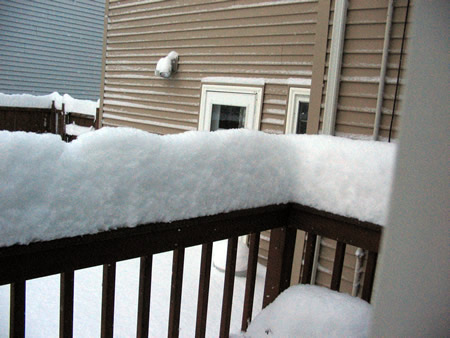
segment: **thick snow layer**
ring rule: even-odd
[[[62,97],[57,91],[50,94],[42,96],[36,96],[28,94],[13,94],[11,95],[0,93],[0,106],[17,107],[51,108],[53,100],[55,104],[56,109],[62,109],[62,104],[65,103],[65,112],[75,112],[93,116],[96,116],[96,109],[99,105],[99,101],[81,100],[73,98],[69,95],[65,93]]]
[[[331,136],[313,135],[274,135],[241,129],[215,132],[187,132],[182,134],[161,136],[130,128],[104,128],[84,134],[71,143],[65,143],[56,135],[1,131],[0,139],[0,246],[93,233],[119,227],[130,227],[141,223],[164,222],[293,201],[327,211],[381,224],[385,223],[395,152],[395,145],[377,142],[350,140]]]
[[[262,311],[251,323],[246,333],[241,337],[368,337],[372,309],[370,304],[358,298],[317,286],[305,285],[297,285],[289,288],[278,296],[276,300]]]

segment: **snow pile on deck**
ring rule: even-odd
[[[63,102],[64,103],[66,112],[74,112],[94,116],[96,115],[96,109],[99,105],[99,100],[95,101],[75,99],[68,94],[61,95],[57,92],[54,92],[48,95],[38,96],[27,94],[13,94],[11,95],[0,93],[0,106],[17,107],[49,108],[52,106],[52,101],[55,101],[55,108],[61,111]]]
[[[358,298],[317,286],[307,285],[296,285],[289,288],[281,294],[252,321],[246,333],[241,337],[368,337],[371,319],[372,308],[370,304]]]
[[[191,132],[175,135],[158,136],[138,130],[125,128],[103,128],[95,132],[84,134],[71,143],[65,143],[56,135],[0,131],[0,246],[93,233],[123,226],[131,227],[141,223],[164,222],[292,201],[335,213],[381,224],[385,223],[396,146],[387,143],[351,140],[328,136],[287,135],[281,136],[245,130],[234,130],[214,132]]]

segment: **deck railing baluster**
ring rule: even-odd
[[[252,318],[253,303],[254,299],[255,288],[257,268],[258,258],[259,245],[260,241],[260,232],[254,233],[249,236],[249,253],[247,269],[246,283],[244,300],[244,304],[241,328],[242,331],[246,331],[249,323]]]
[[[232,304],[233,295],[234,287],[234,282],[236,263],[238,241],[238,237],[233,237],[228,240],[228,244],[226,266],[224,284],[224,290],[223,297],[221,321],[220,326],[220,337],[228,337],[229,335],[231,318]]]
[[[153,256],[151,255],[149,256],[141,257],[140,262],[139,290],[138,303],[137,333],[137,338],[144,338],[148,337],[149,331],[150,300],[151,296],[152,263]]]
[[[10,337],[13,338],[25,337],[25,315],[26,293],[26,281],[18,281],[12,284],[11,283],[10,304]]]
[[[101,327],[101,338],[113,338],[114,315],[115,287],[116,263],[103,265],[103,275],[102,298]]]
[[[74,271],[70,270],[60,274],[60,327],[59,336],[62,338],[69,338],[73,336],[73,318],[74,296]]]
[[[172,279],[171,288],[170,305],[169,318],[168,337],[178,337],[179,333],[179,327],[181,304],[182,289],[185,248],[178,248],[173,251],[173,256]]]
[[[339,291],[341,280],[342,274],[345,255],[346,244],[342,242],[337,242],[334,262],[333,266],[332,279],[330,289],[332,290]]]
[[[196,330],[195,337],[199,338],[201,337],[205,337],[206,331],[207,314],[209,293],[210,279],[211,269],[212,255],[213,243],[211,242],[202,245],[202,251],[200,271],[197,313]]]

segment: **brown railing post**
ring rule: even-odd
[[[94,127],[95,129],[99,129],[100,124],[99,117],[100,113],[99,115],[99,107],[97,107],[96,110],[96,114],[95,118]]]
[[[251,321],[252,317],[253,304],[256,278],[258,258],[258,254],[260,238],[260,232],[254,233],[249,236],[249,253],[247,271],[245,292],[243,313],[241,327],[241,331],[246,331],[249,323]]]
[[[184,257],[185,253],[185,248],[179,248],[173,251],[173,260],[172,279],[171,288],[170,305],[169,318],[168,337],[178,337],[179,333],[179,325],[181,305],[182,288],[183,278]]]
[[[211,242],[202,245],[202,251],[200,271],[199,285],[198,298],[197,313],[196,330],[195,337],[199,338],[201,337],[205,337],[206,331],[207,314],[208,306],[209,289],[210,283],[210,279],[212,256],[213,243]]]
[[[26,290],[26,281],[19,281],[12,284],[11,283],[10,303],[10,338],[18,338],[25,337],[25,312]]]
[[[292,269],[293,256],[295,247],[296,231],[294,228],[287,227],[272,229],[270,242],[265,285],[264,290],[263,308],[269,304],[283,291],[290,285],[290,281]]]
[[[61,136],[62,140],[67,141],[66,138],[66,120],[65,105],[66,104],[62,103],[62,109],[59,114],[60,124],[60,129],[58,130],[58,134]]]
[[[116,264],[112,263],[113,264],[105,264],[103,267],[103,278],[102,301],[101,324],[101,338],[113,338],[114,312],[114,306],[115,286]]]
[[[51,116],[49,126],[49,132],[52,133],[57,134],[58,124],[58,115],[55,104],[55,103],[54,99],[52,102],[51,111]]]
[[[141,257],[140,264],[139,290],[138,307],[137,330],[137,338],[143,338],[148,337],[149,331],[150,300],[151,294],[152,263],[152,255],[149,256]]]
[[[74,288],[74,271],[72,270],[62,273],[60,277],[60,332],[59,336],[64,338],[73,336],[73,320]]]
[[[360,297],[368,302],[372,301],[371,300],[372,292],[375,275],[375,272],[377,260],[377,253],[369,251],[367,259],[367,262],[364,275],[364,281],[362,293],[362,297]]]

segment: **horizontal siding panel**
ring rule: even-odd
[[[271,25],[290,24],[299,24],[297,25],[315,23],[315,13],[304,13],[300,14],[294,13],[283,15],[271,15],[268,17],[260,17],[254,16],[236,19],[235,17],[227,19],[222,17],[212,18],[208,15],[208,20],[200,21],[196,20],[175,22],[171,21],[166,21],[159,23],[155,23],[153,20],[147,24],[141,23],[138,25],[128,25],[110,24],[108,27],[109,31],[108,36],[138,34],[144,34],[160,32],[178,32],[182,30],[196,31],[210,29],[217,29],[231,27],[237,27],[242,28],[252,26],[259,26],[261,23],[270,19]]]
[[[184,30],[172,32],[157,31],[151,34],[139,35],[118,35],[112,36],[108,35],[108,44],[115,44],[123,42],[134,43],[139,43],[153,41],[173,41],[191,39],[211,39],[235,37],[247,37],[276,36],[282,36],[306,34],[314,34],[314,24],[309,24],[295,25],[291,23],[285,24],[267,25],[261,24],[260,26],[236,27],[230,26],[230,27],[206,30]]]
[[[35,58],[34,60],[30,58],[23,58],[19,56],[15,58],[15,62],[11,60],[11,57],[6,57],[0,54],[0,61],[4,68],[3,68],[2,72],[11,73],[19,72],[33,74],[42,74],[42,72],[52,73],[55,67],[53,63],[47,59]],[[63,59],[59,59],[59,64],[64,66],[65,70],[62,74],[55,75],[64,77],[68,74],[83,74],[85,79],[98,80],[98,68],[94,66],[84,65],[78,65],[75,63],[67,62]]]
[[[56,91],[69,94],[75,97],[83,99],[99,99],[100,89],[104,3],[100,0],[92,1],[82,0],[75,2],[68,0],[60,0],[52,1],[46,0],[36,1],[12,0],[0,3],[0,44],[5,47],[0,56],[0,66],[3,75],[0,79],[0,91],[6,93],[26,93],[41,95]]]
[[[167,103],[169,100],[173,105],[192,106],[198,107],[199,99],[195,97],[178,96],[171,93],[170,92],[154,94],[149,97],[148,95],[143,95],[138,93],[128,92],[130,93],[116,92],[113,90],[108,90],[108,98],[118,100],[129,100],[132,102],[134,101],[139,102],[137,101],[152,103]]]
[[[32,74],[25,72],[14,72],[4,71],[2,74],[2,83],[6,83],[6,81],[17,82],[22,82],[35,83],[41,81],[43,86],[49,85],[53,87],[59,84],[62,86],[66,86],[70,84],[76,86],[83,87],[90,88],[88,87],[97,88],[94,84],[91,86],[81,79],[73,80],[70,73],[66,74],[62,73],[53,75],[49,74],[39,75],[41,74]],[[56,91],[56,89],[53,90]]]
[[[308,37],[303,35],[283,35],[285,34],[265,36],[264,35],[251,37],[238,35],[236,36],[229,36],[225,39],[212,39],[207,37],[201,38],[186,38],[174,39],[169,41],[164,39],[155,41],[151,40],[147,41],[146,40],[126,41],[113,43],[108,40],[108,47],[112,46],[115,48],[147,48],[171,50],[186,47],[193,47],[198,46],[198,48],[224,47],[231,46],[237,48],[250,45],[263,46],[278,45],[282,46],[287,45],[291,45],[306,46],[307,51],[313,53],[314,39],[313,35],[310,38],[313,42],[307,41]]]
[[[171,1],[168,5],[166,0],[110,0],[110,7],[109,7],[111,11],[126,12],[133,13],[139,11],[143,11],[154,10],[160,8],[165,8],[169,7],[174,8],[181,7],[185,7],[196,4],[200,4],[204,2],[204,0],[190,0],[188,5],[184,0],[175,0]],[[217,2],[217,3],[230,1],[228,0],[210,0],[210,2]]]
[[[199,99],[200,97],[199,91],[200,87],[190,90],[178,88],[178,87],[174,88],[160,87],[160,88],[153,86],[148,90],[148,86],[142,86],[140,89],[139,86],[128,86],[120,84],[113,84],[109,83],[111,84],[105,85],[105,91],[117,93],[135,93],[143,95],[162,95],[169,94],[178,97],[183,98],[195,98]]]
[[[31,14],[28,17],[32,20],[36,17],[40,17],[49,20],[54,19],[58,19],[66,21],[77,21],[81,23],[86,22],[94,22],[94,25],[98,17],[97,13],[104,10],[104,3],[101,1],[77,0],[76,5],[76,13],[81,16],[73,16],[74,4],[72,0],[40,1],[34,1],[32,2],[24,0],[10,0],[6,3],[0,4],[1,11],[5,13],[8,11],[16,13],[19,15],[26,12]],[[49,4],[53,5],[50,7],[51,11],[49,11]]]
[[[245,5],[242,0],[238,5],[233,1],[220,6],[216,3],[205,1],[201,4],[192,6],[186,6],[182,8],[162,8],[158,10],[153,10],[127,14],[120,14],[116,16],[111,12],[110,19],[110,23],[131,22],[138,22],[144,20],[156,20],[159,18],[166,18],[170,17],[175,23],[177,19],[182,19],[191,20],[193,16],[199,18],[216,14],[219,14],[221,18],[237,18],[257,16],[267,16],[268,13],[275,15],[294,13],[303,13],[315,11],[315,7],[314,1],[299,3],[299,1],[291,1],[287,3],[283,1],[268,1],[264,3],[264,1],[253,0],[250,4]],[[313,7],[307,7],[312,5]]]
[[[53,39],[54,35],[42,36],[26,34],[25,33],[21,34],[18,32],[6,32],[9,34],[3,34],[0,38],[0,42],[4,41],[19,44],[23,48],[35,48],[39,50],[46,49],[51,49],[54,53],[58,53],[61,50],[70,53],[78,53],[86,55],[96,53],[101,56],[101,40],[91,46],[82,40],[80,39],[74,39],[71,41],[65,38],[57,39]]]
[[[179,14],[188,11],[193,8],[200,10],[205,7],[198,7],[205,4],[205,0],[190,0],[189,2],[177,0],[174,0],[169,2],[162,0],[152,1],[144,0],[135,2],[122,1],[118,6],[111,0],[110,11],[111,15],[123,15],[130,14],[135,15],[139,13],[146,13],[150,12],[155,13],[161,10],[166,12],[171,11]],[[261,6],[261,0],[241,0],[237,5],[235,0],[209,0],[207,3],[212,7],[208,8],[210,11],[214,9],[213,7],[231,9],[253,7],[256,5]],[[299,3],[303,1],[299,0],[285,0],[283,1],[279,0],[278,5],[281,1],[284,6],[290,3]],[[264,6],[272,6],[277,4],[267,2]],[[304,1],[302,2],[306,3],[309,1]]]
[[[168,104],[160,105],[152,103],[127,101],[122,100],[104,99],[104,106],[110,106],[115,107],[116,110],[121,107],[125,107],[128,111],[132,111],[132,109],[137,112],[142,111],[144,114],[147,110],[148,113],[164,113],[177,114],[181,120],[182,116],[192,116],[198,116],[198,110],[191,110],[191,107],[172,105]]]
[[[159,108],[152,106],[142,107],[144,108],[135,107],[132,105],[124,106],[126,105],[114,105],[112,101],[110,105],[109,102],[104,104],[108,107],[108,113],[112,114],[116,114],[127,115],[137,117],[144,119],[153,119],[153,118],[166,120],[167,121],[173,121],[190,124],[197,124],[198,120],[197,115],[177,112],[171,112],[167,110],[157,110],[153,108]]]
[[[237,6],[235,1],[222,1],[212,2],[195,0],[188,5],[184,2],[169,1],[155,3],[145,2],[135,6],[129,3],[110,3],[107,35],[104,102],[105,123],[119,125],[124,121],[139,126],[140,120],[125,121],[122,117],[137,117],[143,120],[143,129],[159,132],[182,132],[182,129],[150,126],[151,122],[177,121],[188,126],[197,128],[197,123],[187,123],[185,119],[198,120],[201,82],[203,78],[220,77],[258,78],[265,81],[261,130],[278,134],[284,132],[285,115],[288,87],[297,77],[308,87],[307,79],[311,78],[312,60],[314,50],[317,1],[280,1],[242,0]],[[168,81],[153,75],[158,59],[168,54],[173,49],[180,55],[178,72]],[[113,120],[109,114],[120,115],[122,119]],[[190,111],[186,118],[180,109]]]
[[[301,63],[297,62],[283,62],[249,61],[245,62],[233,61],[190,61],[185,62],[180,60],[179,65],[179,71],[188,72],[198,72],[209,68],[213,68],[218,71],[226,70],[234,72],[257,71],[264,71],[268,73],[273,72],[279,74],[284,74],[288,73],[294,75],[310,74],[311,64],[310,62]],[[149,63],[129,64],[124,64],[122,63],[116,64],[108,62],[106,68],[108,72],[124,72],[128,71],[133,72],[139,72],[154,71],[156,67],[156,62]]]
[[[12,16],[16,13],[9,11],[5,11],[2,15],[2,23],[0,26],[2,33],[11,32],[19,32],[23,34],[30,34],[30,25],[35,25],[39,31],[39,35],[46,36],[50,38],[58,37],[69,40],[73,39],[73,30],[68,26],[63,26],[56,30],[48,24],[50,19],[44,18],[37,20],[26,15],[16,16]],[[83,35],[83,40],[97,43],[102,41],[102,36],[95,33],[92,28],[92,22],[90,26],[88,21],[84,26],[82,22],[77,22],[78,33]],[[100,25],[97,25],[97,29],[100,30],[104,27],[101,23]],[[6,16],[11,13],[11,18]],[[34,29],[32,33],[36,34]]]
[[[276,65],[281,66],[285,65],[306,66],[311,66],[312,64],[310,56],[286,55],[278,55],[275,59],[273,55],[257,55],[253,54],[249,55],[209,55],[206,53],[202,55],[200,53],[191,55],[183,53],[183,57],[179,59],[179,65],[210,65],[214,64],[223,65],[245,65],[249,66],[262,65]],[[109,54],[106,65],[151,65],[155,66],[159,58],[166,56],[166,53],[159,53],[159,55],[151,55],[131,56],[127,57],[123,56],[112,56]],[[230,56],[234,56],[231,60]]]
[[[140,121],[152,121],[159,122],[159,124],[166,123],[167,125],[176,126],[180,129],[191,130],[197,128],[198,120],[193,118],[188,119],[177,116],[175,114],[161,113],[153,110],[149,110],[148,114],[143,114],[141,110],[133,109],[129,111],[121,111],[120,109],[116,109],[113,106],[110,113],[106,114],[105,118],[126,120],[127,119],[134,119]]]
[[[177,82],[177,86],[168,86],[164,82],[160,81],[149,84],[150,81],[144,80],[135,80],[131,81],[127,79],[111,79],[105,78],[105,86],[116,85],[114,86],[123,87],[138,88],[143,89],[147,88],[158,89],[165,89],[170,88],[170,90],[179,91],[179,90],[196,91],[200,91],[200,85],[197,81],[194,83],[185,81],[182,83]]]
[[[101,57],[102,53],[100,49],[90,48],[85,48],[79,49],[75,48],[69,44],[50,43],[49,41],[29,40],[26,38],[18,39],[11,37],[0,35],[0,44],[6,48],[12,53],[22,52],[24,54],[29,58],[33,58],[35,54],[37,58],[41,55],[49,55],[49,60],[61,58],[68,59],[71,61],[80,61],[80,58],[84,60],[88,59],[90,64],[101,64]],[[57,68],[58,64],[56,61],[54,63]]]
[[[167,123],[160,123],[147,120],[131,119],[125,119],[115,118],[117,119],[110,118],[106,118],[103,122],[103,126],[118,127],[127,127],[136,128],[156,134],[162,135],[179,133],[191,130],[184,127],[171,124]]]

